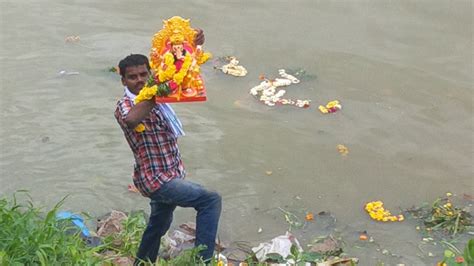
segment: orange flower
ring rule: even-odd
[[[309,212],[308,212],[305,217],[306,220],[309,221],[310,221],[314,220],[314,216],[313,213]]]
[[[361,234],[359,237],[359,239],[364,241],[368,239],[368,236],[365,234]]]

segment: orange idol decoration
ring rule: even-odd
[[[152,47],[150,57],[150,65],[154,74],[154,80],[161,84],[167,84],[169,94],[161,97],[156,97],[158,102],[181,102],[202,101],[206,101],[206,92],[203,80],[200,74],[200,66],[208,60],[213,55],[203,51],[201,45],[194,45],[194,39],[196,35],[196,31],[190,27],[190,20],[181,18],[182,17],[176,16],[164,21],[163,29],[154,35],[152,42]]]

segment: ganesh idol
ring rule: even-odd
[[[163,29],[154,35],[152,42],[152,47],[150,57],[150,64],[155,76],[155,80],[168,85],[171,91],[170,97],[176,97],[178,101],[182,97],[193,97],[205,94],[204,84],[200,74],[200,66],[213,56],[207,52],[203,52],[202,47],[194,44],[194,39],[197,32],[190,27],[190,20],[176,16],[164,21]]]

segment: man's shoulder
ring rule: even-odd
[[[123,95],[122,97],[118,99],[117,104],[116,103],[117,107],[118,107],[125,104],[126,105],[131,105],[133,103],[131,99],[131,98],[126,95]]]

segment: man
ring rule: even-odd
[[[192,207],[197,211],[196,222],[196,235],[195,246],[204,245],[208,248],[199,253],[205,261],[212,259],[221,209],[221,197],[218,193],[207,190],[200,185],[184,180],[185,171],[177,143],[177,137],[184,134],[181,128],[181,124],[168,104],[157,104],[154,97],[134,105],[134,100],[146,83],[150,74],[149,60],[144,55],[132,54],[120,61],[119,66],[122,83],[125,87],[125,95],[118,101],[115,116],[135,157],[133,180],[136,187],[143,196],[150,198],[151,212],[150,217],[137,253],[136,265],[141,261],[156,261],[161,238],[169,230],[173,217],[173,212],[177,206],[186,207]],[[194,43],[202,44],[204,40],[203,32],[199,29]],[[139,124],[144,125],[145,131],[134,130]]]

